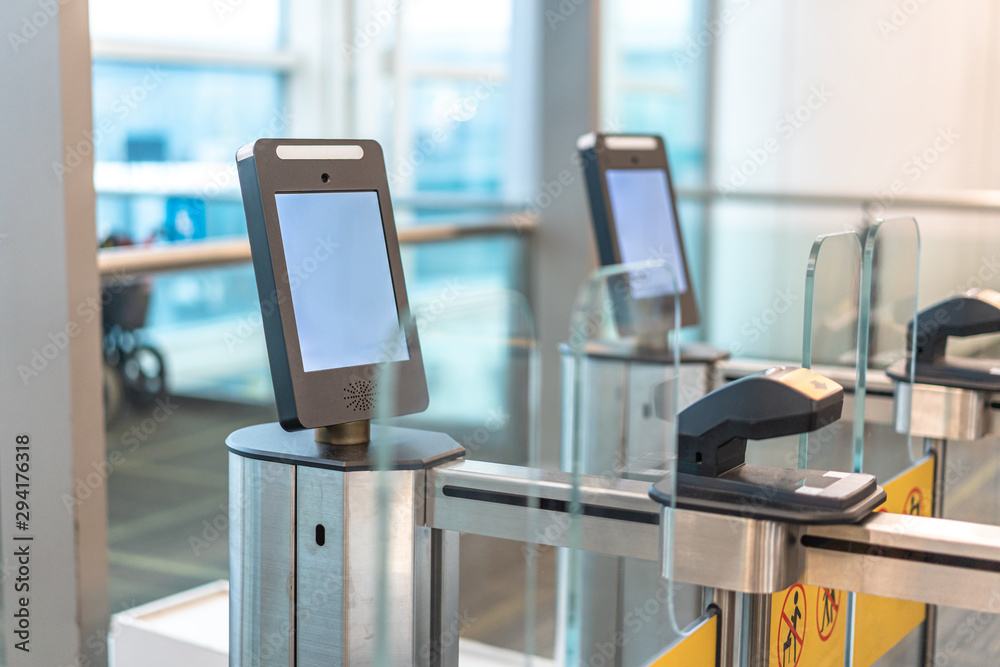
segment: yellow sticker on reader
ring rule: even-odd
[[[779,370],[774,372],[771,377],[793,388],[814,400],[819,400],[834,394],[842,389],[841,385],[832,380],[809,369],[803,368],[799,368],[791,370]]]

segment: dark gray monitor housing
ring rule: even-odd
[[[287,431],[326,427],[424,411],[429,401],[417,330],[412,327],[382,148],[375,140],[260,139],[239,149],[236,157],[274,391],[281,426]]]
[[[582,165],[600,263],[604,266],[658,260],[664,261],[672,270],[672,287],[663,293],[632,295],[635,299],[621,299],[614,316],[619,330],[624,336],[636,334],[626,302],[634,301],[647,312],[657,312],[662,320],[672,322],[676,298],[679,302],[681,327],[699,324],[699,313],[685,252],[670,169],[663,139],[654,135],[618,135],[590,133],[578,138],[577,147]]]

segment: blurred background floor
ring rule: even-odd
[[[228,578],[228,461],[224,440],[234,430],[249,425],[277,419],[273,405],[260,406],[184,397],[170,397],[159,411],[128,407],[107,430],[109,464],[119,461],[108,478],[110,601],[112,613],[218,579]]]

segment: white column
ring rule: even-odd
[[[577,138],[586,132],[598,130],[598,41],[599,3],[595,0],[580,2],[545,0],[536,19],[539,23],[542,48],[540,91],[542,114],[540,137],[541,173],[530,194],[530,209],[538,212],[541,221],[534,240],[532,272],[533,300],[542,354],[542,393],[541,424],[542,454],[550,464],[557,464],[560,438],[560,361],[556,346],[568,338],[571,311],[577,290],[597,264],[589,211],[582,173],[575,155]]]
[[[5,0],[0,6],[0,91],[4,101],[0,106],[0,205],[0,436],[0,533],[2,537],[4,638],[8,665],[98,665],[107,663],[107,516],[100,344],[101,329],[96,253],[91,106],[91,65],[87,0]],[[20,434],[29,438],[26,494],[16,495],[16,439]],[[14,635],[22,602],[28,611],[28,635]],[[17,501],[25,500],[29,509],[25,528],[18,528]],[[14,552],[27,547],[27,577]]]

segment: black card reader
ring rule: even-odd
[[[839,419],[843,405],[843,389],[838,383],[806,368],[772,368],[762,373],[746,377],[724,386],[685,408],[678,416],[677,507],[687,509],[796,523],[854,523],[885,501],[885,493],[872,475],[865,474],[752,466],[745,463],[747,439],[757,440],[817,430]],[[669,476],[651,487],[650,496],[665,505],[671,504],[673,484]]]
[[[1000,293],[990,289],[975,289],[946,299],[925,308],[908,326],[907,347],[912,350],[913,332],[917,330],[916,350],[913,378],[910,372],[910,356],[892,365],[887,371],[888,376],[899,381],[1000,393],[1000,360],[951,357],[946,354],[947,342],[950,337],[963,337],[1000,332]]]

